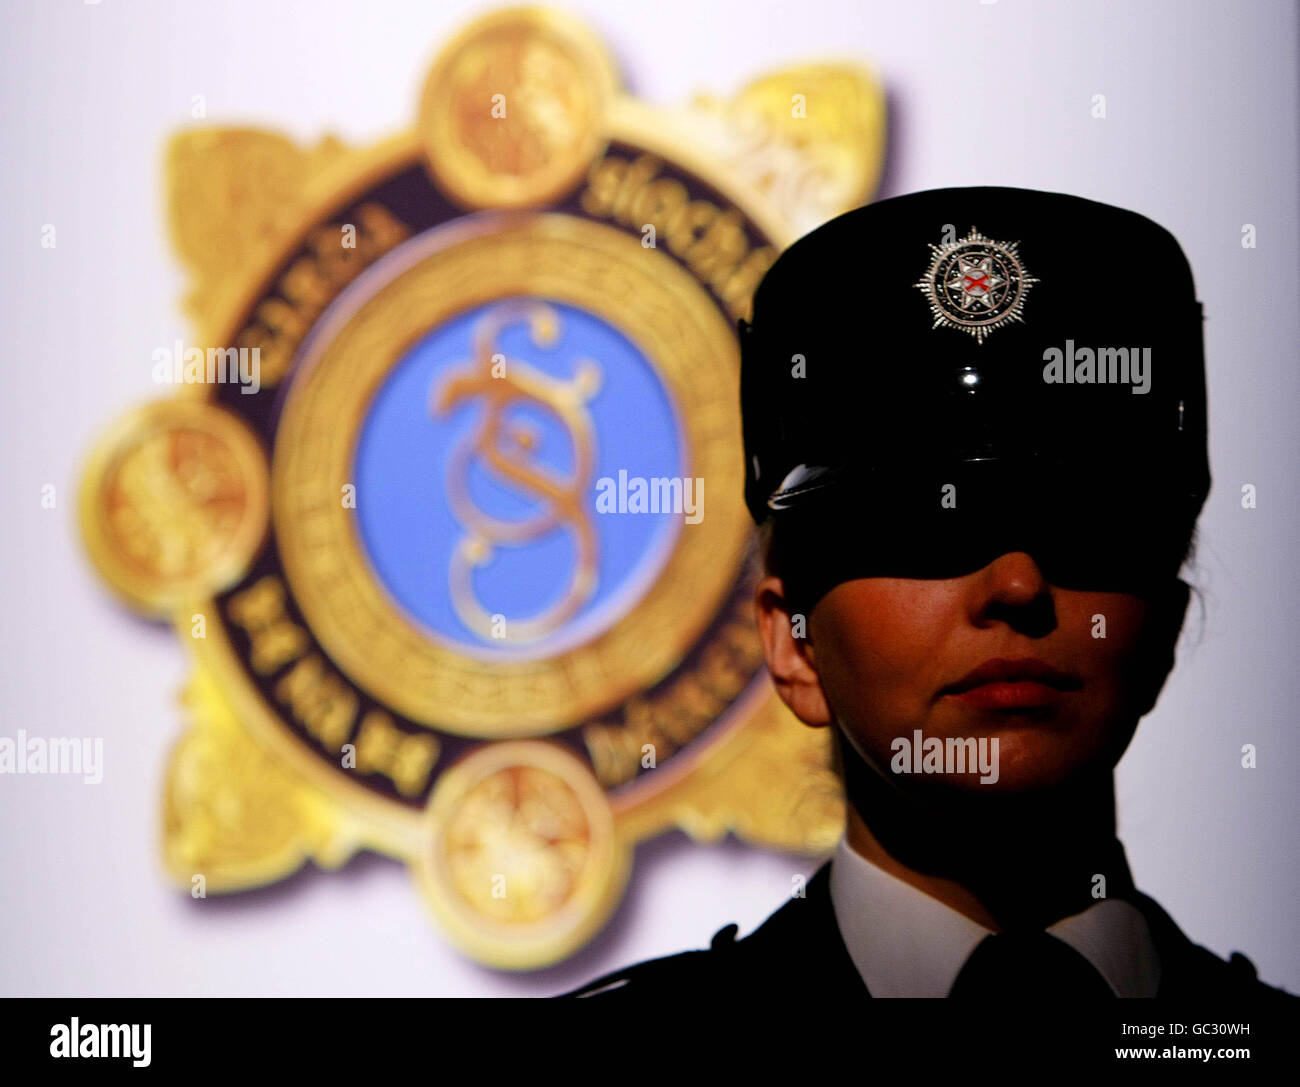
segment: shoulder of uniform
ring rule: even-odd
[[[840,980],[851,975],[850,990],[861,986],[861,981],[842,947],[831,911],[829,892],[829,864],[824,864],[807,883],[807,895],[786,902],[742,940],[738,923],[727,924],[714,934],[709,947],[635,964],[599,977],[578,990],[560,995],[567,997],[611,996],[652,997],[662,991],[665,995],[738,999],[750,999],[802,982],[810,969],[830,968]],[[828,940],[840,946],[828,948]]]
[[[1176,996],[1207,995],[1245,1000],[1296,1000],[1295,995],[1260,981],[1254,963],[1241,952],[1234,952],[1225,960],[1204,946],[1192,942],[1154,900],[1144,895],[1137,895],[1137,902],[1152,928],[1153,935],[1163,962],[1166,978],[1162,983],[1162,990]]]
[[[1193,945],[1206,969],[1218,974],[1222,980],[1216,988],[1219,992],[1228,992],[1241,999],[1270,1000],[1276,999],[1295,1000],[1300,999],[1283,989],[1271,986],[1259,979],[1257,969],[1251,960],[1241,952],[1234,951],[1226,961],[1200,945]]]
[[[630,965],[597,978],[575,990],[558,995],[563,998],[586,998],[617,995],[628,997],[651,997],[663,989],[680,993],[685,986],[698,993],[715,988],[726,980],[734,956],[729,953],[739,946],[735,940],[740,927],[733,923],[719,930],[714,936],[708,949],[687,951]]]

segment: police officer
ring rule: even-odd
[[[851,1000],[869,996],[1278,998],[1240,953],[1225,962],[1189,941],[1157,904],[1136,889],[1115,832],[1112,770],[1168,676],[1189,593],[1180,575],[1209,486],[1201,309],[1188,263],[1173,235],[1140,214],[1067,195],[1006,188],[932,190],[883,201],[842,215],[794,243],[771,268],[755,294],[752,323],[740,321],[746,502],[763,538],[766,572],[755,597],[768,669],[782,699],[807,726],[830,728],[848,801],[846,832],[834,855],[793,899],[744,940],[731,924],[702,949],[603,976],[570,996],[651,997],[677,993],[786,998],[794,991]]]

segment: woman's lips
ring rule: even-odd
[[[1064,693],[1060,689],[1035,681],[1026,680],[1017,682],[1002,682],[986,683],[952,695],[955,699],[973,707],[983,709],[1014,709],[1046,707],[1059,701]]]
[[[940,696],[950,696],[972,707],[982,709],[1027,709],[1048,707],[1059,701],[1066,692],[1079,689],[1083,684],[1079,679],[1032,658],[1014,660],[998,658],[986,662],[958,681],[942,689]]]

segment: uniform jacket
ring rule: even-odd
[[[775,912],[751,935],[737,941],[738,926],[732,923],[716,933],[709,949],[690,951],[636,964],[601,977],[563,997],[625,1001],[687,995],[699,999],[780,1001],[815,1000],[837,1004],[871,997],[843,942],[833,911],[829,887],[829,861],[807,882],[805,898],[793,898]],[[1140,894],[1131,899],[1146,917],[1162,965],[1158,997],[1227,1003],[1297,999],[1258,980],[1252,962],[1237,952],[1227,962],[1190,941],[1154,901]]]

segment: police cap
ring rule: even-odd
[[[1209,488],[1201,308],[1184,252],[1170,232],[1135,212],[1064,194],[1009,188],[982,187],[933,190],[884,200],[839,216],[792,244],[771,267],[755,293],[751,321],[740,321],[747,506],[757,523],[774,516],[815,540],[824,578],[879,575],[942,576],[961,572],[1006,550],[1030,550],[1077,581],[1118,588],[1122,576],[1177,570]]]

